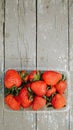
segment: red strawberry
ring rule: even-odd
[[[31,88],[34,93],[39,96],[41,96],[45,95],[47,90],[47,86],[45,82],[43,81],[35,81],[37,82],[33,82],[31,85]]]
[[[35,81],[40,80],[40,71],[38,71],[34,70],[30,72],[29,77],[28,76],[29,81]]]
[[[11,109],[15,110],[19,110],[20,108],[20,103],[17,101],[16,100],[11,94],[7,95],[5,98],[5,102]]]
[[[52,87],[51,88],[47,90],[46,95],[48,97],[49,97],[56,92],[56,88],[54,86]]]
[[[42,76],[42,78],[46,83],[48,85],[54,85],[58,83],[58,81],[62,79],[62,74],[58,73],[60,72],[52,71],[45,71]]]
[[[27,82],[28,80],[29,75],[27,73],[25,70],[23,70],[19,72],[20,76],[23,81],[23,82]]]
[[[63,94],[63,93],[67,87],[67,82],[62,80],[57,84],[56,83],[55,87],[58,93]]]
[[[19,94],[19,96],[21,101],[21,105],[25,108],[27,108],[31,106],[33,100],[30,96],[28,91],[26,87],[24,88],[22,88]]]
[[[32,106],[33,111],[34,110],[37,110],[43,108],[46,104],[46,99],[43,98],[38,96],[35,96]]]
[[[15,96],[14,95],[15,100],[21,104],[21,100],[19,96],[19,95]]]
[[[7,70],[4,78],[4,83],[6,88],[12,88],[14,86],[19,87],[21,85],[22,81],[17,71],[15,70]]]
[[[57,94],[52,98],[51,102],[52,106],[56,109],[59,109],[65,106],[66,105],[66,101],[64,97],[64,96],[61,95],[61,94]]]

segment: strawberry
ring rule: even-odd
[[[33,111],[34,110],[37,110],[43,108],[46,104],[46,99],[43,98],[38,96],[35,96],[34,99],[32,106]]]
[[[42,78],[46,83],[48,85],[54,85],[58,83],[58,81],[62,79],[62,74],[58,73],[60,72],[52,71],[45,71],[42,76]]]
[[[56,83],[55,87],[58,93],[63,94],[63,93],[66,89],[67,88],[67,84],[66,80],[61,80],[57,85]]]
[[[28,74],[25,70],[23,70],[19,72],[20,78],[21,76],[22,81],[27,83],[29,75]]]
[[[11,70],[7,70],[4,78],[4,83],[6,88],[12,88],[14,86],[19,87],[21,85],[22,81],[17,71],[15,70],[9,69]]]
[[[29,81],[32,81],[30,82],[40,80],[40,71],[39,71],[34,70],[30,72],[29,77],[28,76]]]
[[[53,85],[51,88],[47,90],[46,95],[48,97],[49,97],[56,92],[56,89]]]
[[[21,104],[21,100],[19,96],[19,95],[15,96],[14,95],[15,100]]]
[[[65,106],[66,105],[66,101],[64,97],[64,96],[61,95],[61,94],[57,94],[52,98],[51,102],[52,106],[56,109],[59,109]]]
[[[20,108],[20,104],[17,100],[16,102],[16,99],[10,94],[6,96],[4,100],[5,100],[5,102],[11,109],[15,110],[19,110]]]
[[[25,86],[24,88],[22,88],[19,94],[20,99],[21,101],[21,105],[25,108],[27,108],[31,106],[33,99],[31,95],[30,97],[30,94]]]
[[[45,82],[43,81],[36,81],[31,84],[31,88],[34,93],[39,96],[41,96],[45,95],[47,90],[47,86]]]

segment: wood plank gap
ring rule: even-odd
[[[37,21],[38,23],[37,18],[38,20],[37,15],[38,17],[37,10],[37,0],[36,1],[36,70],[37,68],[37,32],[38,24]]]
[[[38,24],[37,22],[38,22],[37,18],[38,20],[37,16],[38,18],[37,9],[37,4],[38,0],[36,0],[35,5],[36,3],[36,71],[37,69],[37,36],[38,38],[37,34]],[[37,113],[36,111],[35,118],[35,130],[37,130]]]
[[[4,0],[4,4],[3,2],[4,6],[3,5],[4,9],[4,15],[3,28],[3,63],[2,70],[4,73],[5,69],[5,12],[6,4],[6,0]],[[3,110],[3,127],[4,125],[4,108]],[[4,90],[3,93],[4,95]],[[3,107],[4,107],[4,106],[3,105]]]
[[[2,68],[4,72],[5,70],[5,9],[6,1],[4,0],[4,16],[3,29],[3,67]]]

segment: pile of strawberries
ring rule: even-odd
[[[13,110],[20,110],[22,108],[26,108],[24,109],[31,107],[33,111],[34,110],[37,110],[42,108],[46,106],[47,107],[52,107],[56,109],[58,109],[63,108],[66,104],[66,100],[64,96],[64,93],[67,87],[67,81],[65,76],[59,72],[51,70],[46,71],[42,72],[43,71],[38,71],[34,70],[30,72],[24,71],[26,70],[18,71],[17,71],[13,69],[10,69],[6,71],[4,78],[5,91],[5,95],[4,100],[6,105]]]

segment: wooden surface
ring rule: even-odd
[[[36,0],[0,0],[0,69],[1,73],[0,74],[0,79],[2,76],[2,71],[3,69],[12,68],[28,68],[35,69],[36,67],[42,69],[42,68],[47,69],[55,69],[67,71],[67,70],[70,71],[71,76],[71,87],[73,82],[73,30],[73,0],[37,0],[37,44],[36,41]],[[71,109],[64,112],[55,113],[51,112],[46,113],[46,112],[36,114],[31,112],[26,113],[24,112],[15,112],[7,111],[4,106],[3,103],[3,92],[1,89],[0,98],[0,129],[3,130],[26,130],[24,129],[31,130],[73,130],[73,101],[72,99],[71,102]],[[72,87],[71,88],[71,100],[73,97],[72,91],[73,91]]]
[[[31,0],[29,3],[29,0],[23,1],[25,0],[6,0],[5,5],[6,9],[5,7],[5,69],[10,68],[18,68],[20,69],[24,67],[29,68],[31,67],[35,68],[36,64],[36,28],[35,24],[36,26],[35,20],[36,22],[35,11],[35,2]],[[14,130],[18,129],[18,130],[22,129],[26,129],[29,130],[29,126],[30,126],[30,130],[35,130],[35,125],[34,127],[35,121],[35,114],[30,113],[32,112],[24,113],[25,112],[18,113],[20,112],[15,113],[7,112],[5,110],[4,114],[4,118],[5,128],[7,130]]]
[[[50,0],[52,1],[45,0],[47,1],[43,0],[43,3],[42,0],[41,0],[40,4],[38,1],[38,44],[37,42],[38,50],[38,63],[37,61],[38,66],[43,67],[47,69],[49,68],[63,70],[67,70],[68,68],[68,49],[67,51],[68,45],[68,5],[67,0],[64,1],[64,3],[62,3],[62,0]],[[56,113],[52,113],[48,114],[45,112],[43,117],[43,114],[38,114],[37,118],[38,122],[38,128],[39,130],[43,128],[43,130],[45,129],[48,130],[63,130],[61,129],[68,130],[69,128],[69,117],[68,112],[63,112],[65,113],[60,112],[59,115],[56,111]],[[41,10],[42,8],[42,12]]]
[[[63,4],[62,0],[49,0],[51,1],[47,0],[42,0],[39,3],[39,0],[38,1],[38,41],[37,45],[38,47],[37,52],[38,50],[37,56],[38,54],[38,61],[37,59],[38,63],[37,61],[38,66],[43,67],[57,69],[57,68],[60,69],[64,70],[67,69],[68,65],[67,62],[68,64],[68,49],[67,51],[68,45],[68,7],[67,9],[68,5],[67,0],[63,1],[65,2]]]

